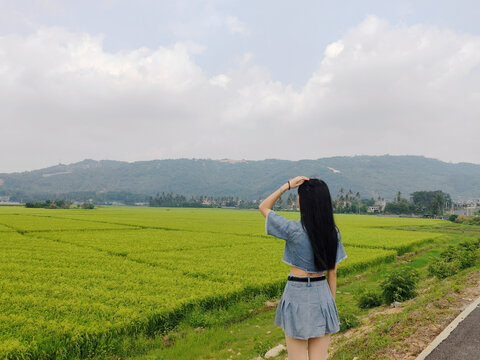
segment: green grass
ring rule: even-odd
[[[183,273],[190,276],[196,276],[224,281],[233,281],[252,286],[282,282],[289,266],[279,261],[283,255],[285,241],[270,236],[258,237],[225,234],[221,236],[213,233],[194,233],[182,231],[149,230],[133,230],[93,232],[86,231],[75,233],[68,232],[30,233],[29,236],[37,236],[62,242],[90,248],[125,257],[131,260]],[[349,257],[340,264],[340,270],[344,273],[359,271],[375,263],[386,262],[395,260],[396,251],[363,248],[344,246]]]
[[[411,250],[414,246],[429,242],[443,235],[440,233],[435,233],[415,231],[407,231],[391,229],[388,230],[372,228],[374,229],[362,228],[358,229],[352,229],[349,233],[347,230],[342,238],[343,244],[348,245],[370,248],[376,248],[396,250],[399,255]]]
[[[265,220],[258,211],[247,211],[216,209],[115,208],[61,210],[13,208],[1,207],[0,213],[0,357],[21,358],[82,358],[120,353],[129,347],[136,348],[149,337],[170,331],[184,322],[214,326],[232,321],[246,311],[242,304],[255,296],[275,297],[281,295],[289,266],[281,262],[285,241],[265,235]],[[437,235],[426,232],[403,231],[396,228],[402,224],[424,226],[429,220],[337,215],[337,221],[345,238],[344,243],[348,258],[339,264],[339,283],[362,271],[384,266],[394,261],[397,253],[417,247]],[[362,235],[350,237],[358,246],[349,246],[347,238],[356,232]],[[227,307],[234,310],[231,317],[220,311]],[[298,217],[298,213],[283,213],[288,218]],[[259,339],[257,351],[265,345]],[[210,317],[201,315],[211,311]]]

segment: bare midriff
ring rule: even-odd
[[[298,268],[294,266],[291,266],[290,274],[294,276],[303,277],[309,276],[311,277],[324,276],[325,274],[325,272],[321,273],[310,273]]]

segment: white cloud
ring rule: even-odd
[[[369,37],[376,35],[374,34],[384,33],[388,25],[387,21],[381,19],[374,15],[369,15],[355,30],[355,32],[366,38]]]
[[[247,26],[236,17],[232,16],[227,16],[225,19],[225,23],[230,32],[234,34],[248,34],[249,32]]]
[[[230,82],[230,78],[227,76],[223,74],[220,74],[209,79],[210,84],[218,86],[224,88],[226,88],[229,82]]]
[[[341,41],[337,41],[327,46],[326,50],[325,51],[325,56],[328,58],[333,58],[337,56],[343,51],[344,47],[343,43]]]
[[[480,147],[476,134],[480,133],[480,37],[427,26],[391,26],[379,18],[371,16],[329,45],[315,72],[300,91],[271,78],[267,69],[254,64],[252,53],[247,53],[235,66],[214,76],[209,75],[195,63],[191,54],[213,51],[195,43],[182,42],[156,49],[142,48],[112,53],[105,51],[102,36],[70,32],[60,28],[42,28],[30,36],[9,35],[0,37],[0,124],[2,131],[0,153],[9,155],[2,158],[0,172],[37,168],[60,162],[73,162],[84,158],[134,160],[161,158],[196,157],[251,159],[274,158],[296,159],[355,154],[421,154],[449,161],[479,162]]]

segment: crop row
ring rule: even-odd
[[[212,247],[253,242],[252,237],[265,237],[264,220],[258,212],[229,210],[215,209],[121,208],[105,209],[101,208],[93,211],[77,210],[18,209],[4,215],[0,209],[0,230],[8,231],[14,228],[21,232],[33,232],[44,231],[49,236],[56,237],[56,232],[63,231],[67,233],[62,240],[77,242],[93,242],[94,246],[121,254],[125,252],[124,246],[137,247],[139,251],[164,251],[181,244],[180,249]],[[420,224],[432,220],[418,219],[386,218],[367,216],[338,215],[336,220],[342,234],[342,240],[345,245],[370,248],[394,249],[399,255],[409,251],[415,246],[432,240],[442,235],[438,233],[400,230],[395,228],[402,224]],[[298,213],[282,213],[289,218],[298,217]],[[166,228],[173,230],[171,236],[160,230]],[[130,233],[128,229],[146,229],[138,233]],[[121,230],[125,235],[119,236],[110,230]],[[93,233],[89,229],[104,232],[104,234]]]
[[[265,234],[264,220],[259,211],[242,211],[226,209],[209,209],[135,208],[120,207],[89,210],[72,209],[68,210],[33,209],[17,208],[0,208],[0,223],[5,223],[25,231],[60,229],[116,228],[123,227],[165,228],[199,232],[208,232],[253,235]],[[400,226],[420,226],[438,224],[442,224],[442,220],[399,218],[340,214],[335,216],[336,222],[340,229],[346,232],[362,228],[392,228]],[[280,212],[289,219],[299,220],[299,212]]]
[[[0,297],[0,358],[80,358],[92,353],[108,352],[114,349],[119,338],[140,333],[152,334],[170,329],[195,305],[205,308],[222,306],[249,294],[263,292],[277,297],[283,289],[288,266],[280,262],[282,248],[271,244],[248,244],[207,249],[200,251],[188,250],[157,253],[128,253],[123,256],[115,256],[111,253],[90,247],[30,235],[26,236],[11,232],[0,234],[0,283],[2,291]],[[341,271],[349,272],[364,268],[368,263],[394,260],[395,252],[345,247],[349,257],[341,265]],[[198,269],[191,267],[197,263]]]
[[[394,229],[389,230],[373,228],[372,229],[364,228],[358,228],[352,231],[347,231],[343,232],[342,240],[344,244],[358,247],[390,249],[396,250],[399,255],[411,250],[414,246],[429,242],[443,235],[438,233],[414,231],[392,230]]]
[[[265,293],[271,296],[281,295],[290,266],[281,262],[285,241],[265,235],[265,224],[260,212],[212,209],[144,209],[121,208],[86,210],[0,209],[0,358],[37,358],[44,359],[83,358],[93,354],[112,353],[124,337],[139,333],[154,334],[171,329],[195,306],[204,309],[226,305],[250,294]],[[426,241],[438,234],[390,230],[384,228],[400,226],[402,222],[364,217],[370,227],[358,225],[358,218],[338,216],[337,221],[348,258],[339,264],[340,275],[361,270],[378,263],[394,261],[396,254],[419,242]],[[284,213],[293,219],[299,213]]]
[[[243,284],[235,282],[221,283],[206,279],[192,280],[178,272],[155,267],[92,249],[46,239],[26,237],[15,233],[0,233],[0,343],[0,358],[21,354],[31,358],[63,358],[62,352],[66,351],[69,357],[80,357],[91,348],[98,346],[97,340],[103,336],[152,332],[171,327],[175,324],[175,319],[183,314],[182,306],[204,302],[205,306],[217,302],[222,303],[230,296],[241,291]]]
[[[132,226],[115,224],[111,223],[92,221],[77,220],[64,217],[40,216],[22,214],[20,215],[0,216],[0,222],[4,227],[13,228],[21,232],[28,231],[57,231],[61,230],[78,231],[82,231],[86,229],[124,229],[133,228]]]
[[[81,246],[85,246],[115,255],[124,256],[132,260],[165,269],[178,271],[192,277],[210,278],[220,281],[236,281],[248,285],[266,284],[280,280],[282,275],[288,270],[288,266],[280,261],[283,255],[284,241],[270,236],[260,237],[233,235],[221,235],[209,233],[198,233],[175,231],[153,230],[146,230],[87,232],[71,233],[67,232],[47,233],[33,233],[29,234]],[[359,248],[346,245],[348,259],[341,264],[342,273],[351,272],[362,264],[376,261],[377,257],[393,259],[396,252]]]

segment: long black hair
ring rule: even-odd
[[[302,226],[307,233],[314,253],[314,261],[315,265],[318,269],[327,270],[333,269],[335,266],[336,255],[338,242],[337,228],[334,220],[332,203],[330,193],[327,184],[322,180],[315,178],[311,178],[304,181],[298,188],[298,192]]]

